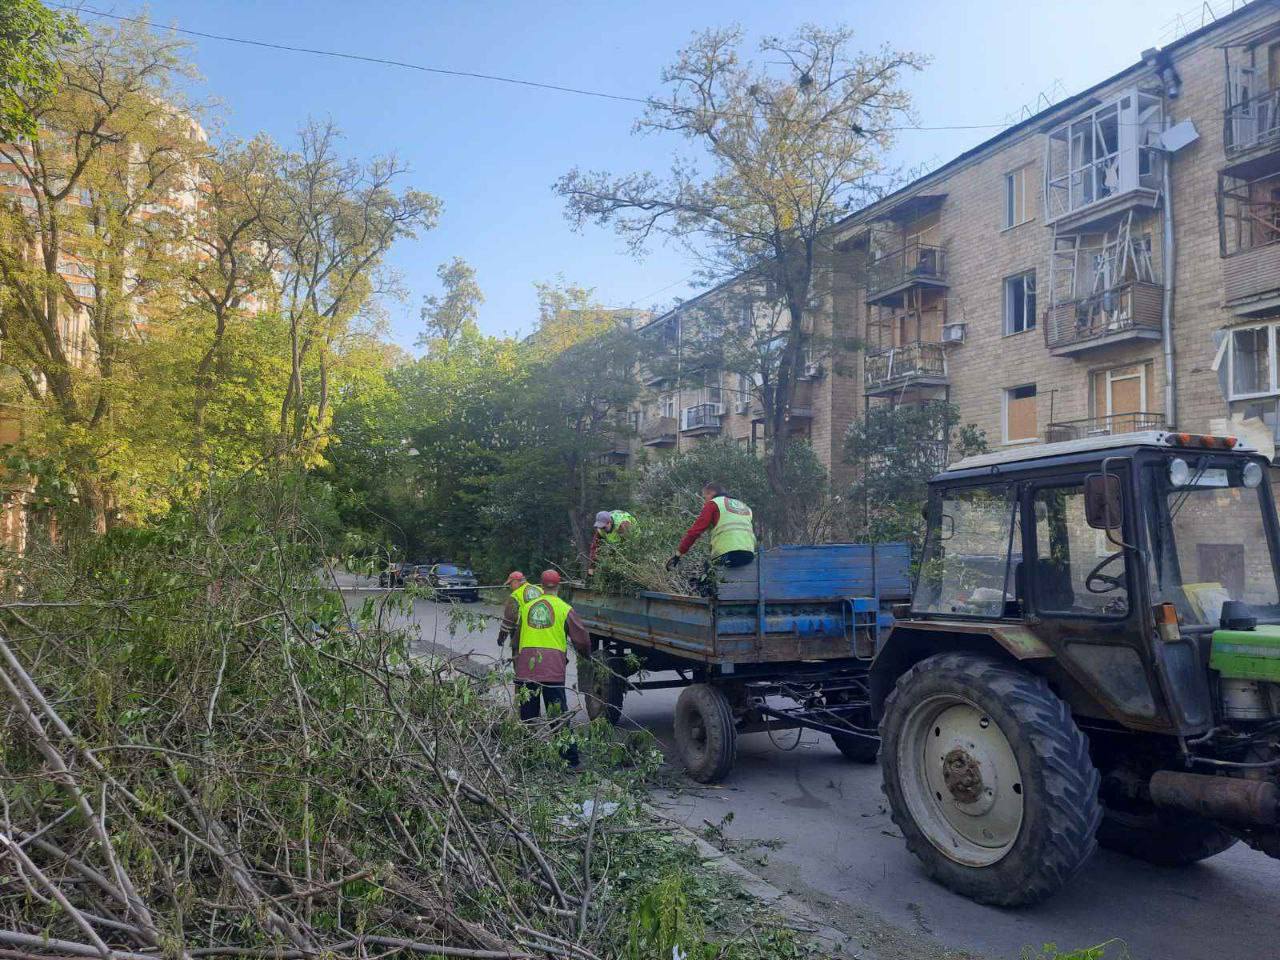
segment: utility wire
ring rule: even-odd
[[[467,79],[474,79],[646,106],[667,106],[653,98],[633,96],[501,75],[436,67],[394,59],[233,36],[171,26],[173,32],[199,38],[275,50],[396,67],[430,74]],[[917,131],[950,131],[1002,129],[1010,125],[1004,122],[981,124],[908,125],[878,128],[886,132]],[[48,5],[60,9],[123,22],[155,27],[155,23],[147,18],[125,16],[78,5],[48,1]]]

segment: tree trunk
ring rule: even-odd
[[[73,469],[80,508],[78,512],[79,525],[86,531],[95,534],[104,534],[107,529],[106,510],[107,506],[104,491],[96,476],[86,468],[78,467]]]

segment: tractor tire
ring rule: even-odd
[[[832,734],[832,739],[835,745],[847,760],[860,764],[871,764],[876,762],[880,747],[880,741],[876,739],[870,739],[854,735],[844,735]]]
[[[726,776],[735,762],[737,730],[731,704],[722,690],[707,684],[694,684],[685,688],[678,699],[674,716],[674,728],[677,751],[685,770],[692,779],[702,783],[718,782]]]
[[[587,661],[582,694],[584,698],[588,716],[592,721],[604,716],[611,725],[617,725],[621,718],[626,685],[622,672],[625,668],[623,658],[606,656],[598,651]]]
[[[1237,838],[1211,821],[1171,811],[1150,809],[1139,812],[1107,808],[1097,835],[1099,846],[1160,866],[1171,867],[1187,866],[1222,853],[1237,843]]]
[[[1063,702],[1042,679],[1010,664],[977,654],[945,653],[928,658],[904,672],[887,700],[881,725],[880,762],[892,819],[932,879],[977,902],[1007,907],[1031,904],[1047,898],[1070,880],[1095,850],[1102,809],[1098,796],[1100,777],[1091,760],[1086,739]]]

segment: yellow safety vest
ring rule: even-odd
[[[540,587],[527,581],[522,583],[511,591],[510,596],[517,604],[517,609],[522,612],[525,604],[541,596],[542,592]]]
[[[569,604],[555,595],[545,594],[524,606],[521,612],[520,651],[534,648],[553,649],[567,654],[567,616],[573,610]]]
[[[711,552],[713,559],[731,551],[749,551],[754,553],[756,549],[756,540],[753,529],[751,509],[741,501],[723,496],[718,496],[712,499],[718,509],[718,519],[711,532]]]
[[[608,532],[604,533],[604,541],[611,543],[618,543],[622,539],[619,530],[620,525],[625,522],[634,524],[635,520],[632,514],[624,511],[616,510],[611,512],[613,526]]]

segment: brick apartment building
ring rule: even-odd
[[[1165,426],[1194,431],[1229,430],[1273,451],[1280,430],[1280,365],[1280,0],[1257,0],[1158,50],[1147,50],[1134,65],[1008,129],[838,224],[816,333],[855,329],[866,345],[851,363],[812,363],[793,412],[793,434],[807,437],[838,475],[843,432],[870,405],[950,400],[962,417],[984,429],[992,447]],[[729,435],[747,444],[760,437],[758,410],[725,397],[739,385],[712,377],[700,394],[686,384],[652,383],[653,397],[635,413],[642,447],[674,449],[703,435]],[[732,288],[734,280],[652,322],[654,329],[681,323]]]

